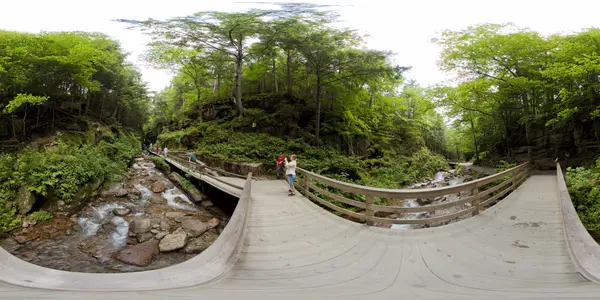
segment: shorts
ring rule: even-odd
[[[287,174],[288,182],[289,184],[293,186],[296,176],[295,174]]]

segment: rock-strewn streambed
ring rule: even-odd
[[[72,215],[56,213],[51,221],[43,222],[25,221],[22,227],[0,243],[3,247],[14,255],[24,260],[41,266],[62,270],[99,273],[140,271],[161,268],[182,262],[200,253],[214,242],[228,221],[228,217],[209,200],[197,190],[186,185],[186,194],[180,190],[182,179],[178,173],[171,173],[168,177],[156,169],[153,164],[144,158],[137,160],[123,182],[115,184],[104,190],[82,210]]]
[[[444,171],[436,173],[435,178],[429,179],[423,182],[412,184],[409,188],[414,189],[431,188],[456,185],[465,182],[484,176],[484,175],[468,169],[456,175],[456,170]],[[464,197],[470,196],[470,191],[464,191],[458,194],[453,194],[432,198],[397,200],[389,200],[387,205],[405,207],[414,207],[439,204],[458,200]],[[464,204],[455,206],[434,211],[418,213],[394,214],[389,213],[377,212],[375,216],[396,219],[416,219],[431,218],[456,213],[472,206],[469,202]],[[424,225],[402,224],[396,224],[392,225],[384,224],[375,224],[379,227],[388,227],[396,229],[419,228],[437,226],[447,224],[456,220],[447,221]]]

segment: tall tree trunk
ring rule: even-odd
[[[26,121],[28,109],[28,104],[26,104],[25,107],[25,111],[23,119],[23,137],[25,140],[27,136],[26,135]]]
[[[16,135],[16,131],[15,116],[13,115],[11,115],[11,120],[13,135],[13,140],[17,140]]]
[[[286,73],[287,79],[287,95],[291,97],[293,95],[292,78],[292,63],[291,50],[287,50],[287,61],[286,59],[287,67],[287,75]]]
[[[55,112],[56,108],[55,110],[56,101],[52,101],[52,119],[51,130],[54,131],[55,125]]]
[[[242,102],[242,69],[243,57],[241,51],[238,51],[238,55],[236,57],[236,74],[235,78],[236,94],[236,103],[239,115],[242,116],[244,112],[244,108]]]
[[[275,55],[272,59],[272,68],[273,76],[274,88],[274,92],[277,93],[279,92],[278,87],[277,77],[276,68],[276,62]]]
[[[119,106],[118,101],[115,105],[115,108],[112,114],[112,117],[115,118],[117,117],[117,111]]]
[[[470,123],[471,127],[471,131],[473,136],[473,140],[475,149],[475,155],[476,159],[475,161],[479,160],[479,150],[477,141],[475,128],[474,125],[472,118],[469,118]]]
[[[100,111],[99,116],[99,118],[102,122],[103,113],[105,98],[106,96],[105,93],[102,97]]]
[[[316,141],[319,142],[320,132],[320,128],[321,108],[321,78],[319,74],[317,74],[317,84],[316,99],[317,103],[316,124],[316,131],[315,138],[316,136]]]
[[[88,115],[89,110],[90,106],[90,103],[91,93],[89,93],[86,98],[86,106],[84,114],[87,115]]]

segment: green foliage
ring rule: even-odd
[[[510,163],[506,161],[502,160],[500,160],[497,165],[495,169],[497,172],[501,172],[512,168],[516,167],[516,163]]]
[[[581,167],[573,169],[568,167],[565,178],[570,196],[581,220],[587,230],[595,232],[600,232],[600,159],[598,159],[595,166],[589,168]]]
[[[582,139],[594,141],[598,138],[597,120],[599,109],[596,92],[599,87],[600,61],[600,29],[594,28],[572,33],[546,36],[534,31],[517,27],[512,24],[483,24],[456,31],[445,31],[435,40],[442,49],[440,65],[442,69],[456,75],[457,87],[438,87],[436,97],[447,110],[449,116],[454,118],[453,128],[460,136],[449,136],[449,151],[475,157],[475,161],[486,158],[481,153],[488,150],[488,158],[493,161],[503,157],[513,157],[524,154],[522,147],[531,146],[534,153],[538,150],[551,150],[538,155],[549,156],[560,149],[577,148],[577,153],[585,152]],[[581,130],[576,143],[566,137],[572,132],[574,127]],[[558,142],[551,141],[550,137],[556,137]]]
[[[44,151],[34,148],[29,148],[17,155],[0,155],[0,231],[12,230],[17,222],[15,197],[18,190],[23,187],[37,195],[45,197],[55,197],[68,203],[79,189],[89,183],[101,179],[113,177],[126,171],[132,159],[141,149],[141,145],[137,136],[120,130],[107,134],[112,129],[104,128],[98,128],[105,138],[95,143],[87,139],[85,134],[72,133],[62,135],[54,140],[55,146]],[[112,140],[108,142],[104,139]],[[90,130],[96,131],[96,128]]]
[[[49,221],[53,219],[53,215],[51,213],[41,210],[40,211],[36,211],[30,214],[29,217],[30,218],[33,220],[40,222],[42,222]]]
[[[4,114],[9,114],[14,112],[18,109],[24,106],[34,106],[39,105],[43,103],[49,99],[45,96],[34,96],[30,94],[23,94],[19,93],[13,100],[8,103],[8,104],[3,110]]]
[[[126,62],[126,54],[122,52],[119,43],[100,33],[65,32],[23,33],[0,30],[0,104],[0,108],[4,115],[0,115],[2,125],[11,123],[6,114],[17,114],[23,119],[23,125],[18,127],[13,123],[12,134],[15,139],[17,132],[22,132],[25,139],[34,131],[46,135],[43,124],[50,123],[50,128],[61,126],[63,119],[68,119],[67,123],[72,124],[74,115],[93,115],[111,123],[119,122],[127,126],[141,129],[141,125],[145,122],[148,103],[147,91],[139,72]],[[10,132],[0,131],[0,139],[7,137]]]
[[[181,179],[181,183],[182,187],[186,190],[190,190],[195,188],[195,186],[189,181],[186,178],[182,177]]]
[[[151,160],[158,169],[164,171],[168,171],[170,170],[170,166],[169,165],[164,159],[164,158],[158,156],[155,156],[151,157]]]

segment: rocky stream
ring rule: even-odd
[[[470,169],[463,170],[460,174],[456,174],[456,169],[446,171],[441,171],[436,173],[435,177],[407,187],[413,189],[432,188],[448,186],[453,186],[465,182],[470,181],[485,175]],[[462,193],[442,196],[434,198],[420,199],[396,200],[389,200],[388,205],[394,206],[415,207],[455,201],[465,197],[469,196],[468,192],[460,192]],[[429,212],[417,213],[408,213],[401,215],[384,213],[377,216],[395,219],[417,219],[430,218],[438,216],[446,215],[466,209],[470,207],[470,202],[465,204]],[[383,224],[376,224],[376,226],[383,227],[388,227],[394,229],[401,229],[430,227],[443,225],[453,221],[438,222],[438,224],[419,225],[403,224],[395,224],[391,225]]]
[[[145,157],[137,159],[123,181],[104,189],[82,209],[75,214],[55,213],[52,220],[44,222],[24,221],[22,227],[0,242],[0,245],[17,257],[34,264],[55,269],[71,271],[97,273],[130,272],[162,268],[182,262],[198,254],[207,248],[215,241],[226,225],[229,217],[195,188],[187,187],[183,193],[182,177],[174,171],[167,176],[155,168],[154,164]]]

